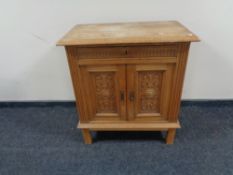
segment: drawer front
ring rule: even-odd
[[[93,59],[98,58],[96,59],[107,58],[132,58],[153,57],[175,57],[177,56],[178,48],[178,44],[171,44],[169,45],[159,45],[139,46],[121,46],[101,47],[89,47],[75,48],[76,52],[76,56],[77,55],[79,59]]]

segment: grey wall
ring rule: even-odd
[[[55,100],[73,100],[74,96],[72,90],[72,86],[65,54],[64,48],[55,46],[57,40],[75,24],[86,23],[117,22],[140,21],[167,20],[178,20],[202,38],[202,42],[192,44],[190,54],[186,75],[183,95],[183,99],[226,99],[233,98],[233,58],[232,54],[233,46],[233,1],[229,0],[197,0],[193,1],[181,0],[172,1],[168,0],[119,0],[115,1],[107,0],[90,1],[86,0],[19,0],[1,1],[0,12],[0,101]]]

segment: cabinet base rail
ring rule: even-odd
[[[77,127],[81,129],[82,131],[83,137],[85,144],[91,144],[92,142],[92,138],[90,130],[91,131],[167,131],[166,142],[166,144],[173,144],[176,132],[176,129],[180,128],[180,124],[179,121],[177,122],[173,122],[149,123],[80,123],[80,121]]]

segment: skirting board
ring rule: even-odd
[[[58,106],[71,107],[75,107],[75,101],[0,101],[0,108],[5,107],[49,107]],[[184,106],[196,106],[194,105],[206,107],[211,106],[232,106],[233,104],[233,99],[231,100],[210,100],[206,99],[208,100],[182,100],[181,103],[181,107]]]

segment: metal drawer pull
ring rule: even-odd
[[[124,101],[124,97],[125,99],[124,95],[124,91],[121,91],[120,93],[120,97],[121,101]]]
[[[135,96],[134,98],[134,92],[130,92],[129,95],[129,99],[130,101],[134,101]]]

